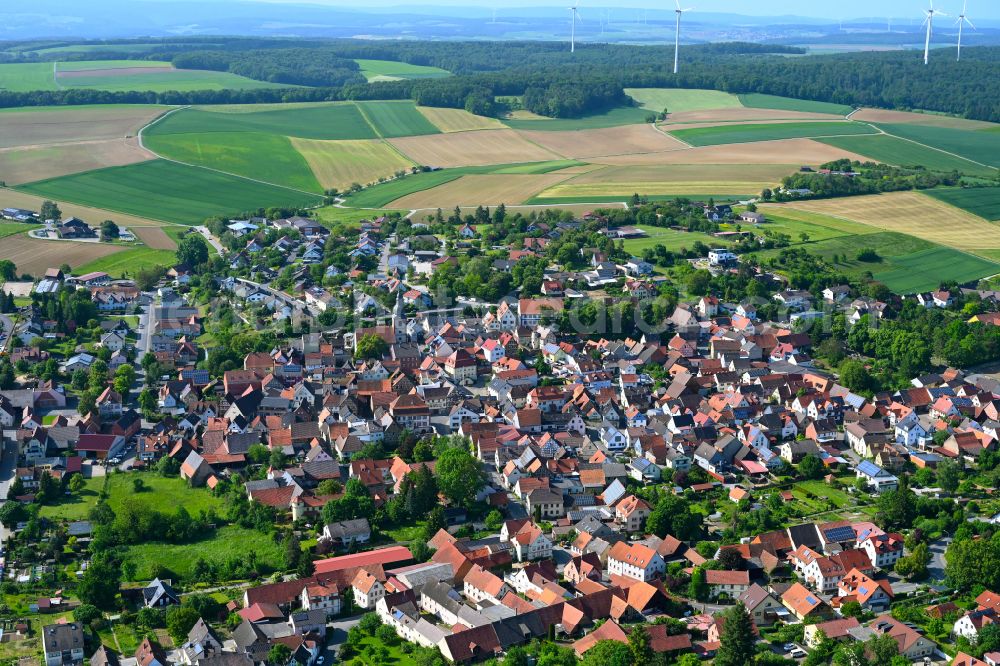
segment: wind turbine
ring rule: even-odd
[[[676,18],[675,41],[675,51],[673,71],[674,75],[678,73],[679,55],[679,48],[680,30],[681,18],[683,13],[691,10],[693,8],[682,9],[680,5],[680,0],[675,0],[676,5],[675,14]]]
[[[579,17],[577,4],[568,8],[571,12],[571,53],[575,53],[575,29],[577,22],[582,23],[582,19]]]
[[[933,19],[935,15],[947,16],[948,15],[939,10],[935,10],[933,6],[933,0],[930,0],[930,6],[928,10],[925,10],[926,16],[924,23],[926,26],[926,32],[924,58],[924,64],[927,65],[929,61],[929,50],[933,27]]]
[[[958,17],[956,23],[959,27],[957,48],[957,55],[956,60],[960,62],[961,54],[963,28],[966,23],[975,30],[975,27],[967,17],[966,12],[967,4],[967,0],[963,4],[962,12]]]

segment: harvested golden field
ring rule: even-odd
[[[652,195],[727,194],[751,194],[776,185],[781,178],[798,169],[796,165],[668,165],[664,166],[612,166],[583,174],[562,182],[542,192],[539,196],[545,198],[566,198],[626,196],[636,193]]]
[[[452,208],[456,206],[495,206],[500,204],[513,205],[520,203],[563,180],[568,177],[557,173],[539,175],[521,175],[493,174],[467,175],[434,188],[408,195],[391,203],[388,207],[400,209],[421,209]]]
[[[851,120],[877,123],[902,124],[913,124],[952,129],[979,130],[1000,127],[1000,125],[984,121],[970,120],[929,113],[917,113],[891,110],[863,108],[852,115]]]
[[[148,247],[152,249],[173,250],[177,250],[177,244],[174,239],[167,235],[162,227],[130,227],[131,231]]]
[[[521,134],[531,141],[567,158],[582,159],[618,155],[651,153],[684,149],[686,144],[657,130],[650,125],[642,124],[590,130],[548,132],[544,131],[522,131]]]
[[[107,105],[91,107],[58,107],[22,108],[0,111],[0,148],[59,143],[75,143],[83,141],[119,139],[136,134],[138,130],[167,109],[161,106],[130,106]]]
[[[126,246],[101,243],[90,243],[34,239],[22,234],[4,238],[0,245],[0,259],[7,259],[13,261],[19,274],[25,273],[37,276],[43,274],[46,269],[68,264],[72,267],[79,266],[109,255],[128,250]]]
[[[291,137],[291,141],[295,149],[302,154],[321,185],[325,188],[334,188],[345,190],[355,183],[366,185],[376,181],[381,177],[392,177],[396,171],[408,169],[415,164],[403,156],[391,145],[381,140],[346,140],[336,141],[303,139]]]
[[[415,162],[421,165],[441,167],[475,166],[497,164],[508,164],[556,160],[560,156],[530,141],[514,130],[481,130],[439,135],[420,136],[391,139],[390,143]]]
[[[45,145],[0,149],[0,181],[15,185],[112,166],[121,166],[154,159],[155,155],[140,147],[136,138],[81,142],[73,144]]]
[[[686,111],[669,114],[663,125],[697,123],[716,124],[730,122],[759,122],[781,120],[787,121],[824,120],[843,120],[842,116],[830,114],[759,108],[739,107],[706,110]]]
[[[903,233],[961,250],[973,251],[991,249],[1000,249],[1000,235],[997,231],[997,226],[969,213],[917,192],[897,192],[877,195],[795,202],[785,206],[850,220],[886,230]]]
[[[169,224],[162,221],[149,219],[123,213],[90,207],[61,201],[57,201],[64,218],[72,216],[77,217],[92,225],[99,226],[102,221],[108,219],[115,221],[118,225],[131,228],[136,227],[164,226]],[[0,188],[0,208],[7,207],[15,207],[38,211],[46,198],[19,191],[6,188]]]
[[[869,161],[865,157],[809,139],[799,138],[759,142],[699,147],[670,152],[603,157],[595,160],[603,164],[618,165],[699,164],[789,164],[817,166],[823,163],[843,158],[864,161]]]
[[[422,114],[434,125],[443,132],[448,133],[469,131],[476,130],[502,129],[506,127],[497,119],[475,115],[462,109],[427,107],[417,106],[418,111]]]

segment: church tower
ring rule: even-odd
[[[392,324],[397,344],[408,340],[407,327],[407,320],[406,316],[402,290],[397,290],[397,298],[392,317]]]

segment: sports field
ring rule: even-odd
[[[876,130],[867,125],[848,122],[791,122],[788,123],[727,125],[681,129],[673,129],[669,132],[675,137],[693,146],[704,146],[776,140],[783,139],[849,135],[877,134]]]
[[[743,106],[754,108],[761,108],[794,111],[802,112],[831,114],[845,116],[853,111],[852,106],[825,102],[806,100],[756,93],[738,95]]]
[[[450,76],[450,72],[436,67],[414,65],[396,61],[361,59],[355,59],[361,69],[361,73],[371,82],[411,79],[440,78]]]
[[[202,166],[275,184],[321,194],[322,189],[307,160],[297,151],[288,137],[260,132],[206,133],[154,135],[145,138],[145,145],[160,156],[186,163]]]
[[[609,156],[656,153],[686,148],[683,143],[647,124],[610,128],[560,132],[538,131],[524,131],[520,134],[530,141],[557,154],[577,159],[598,158]]]
[[[135,138],[126,140],[118,139],[70,144],[0,149],[0,181],[13,185],[106,167],[126,165],[153,159],[153,154],[139,147]]]
[[[1000,249],[1000,234],[996,234],[996,226],[979,217],[917,192],[897,192],[888,194],[793,202],[782,207],[805,210],[850,220],[881,229],[903,233],[935,243],[966,251],[974,251],[978,249]]]
[[[816,139],[817,141],[864,156],[872,160],[898,166],[911,166],[920,165],[932,170],[945,171],[957,170],[970,175],[989,175],[995,171],[959,157],[894,136],[884,135],[874,136],[852,136]]]
[[[939,127],[931,127],[909,124],[888,124],[881,126],[888,133],[948,152],[996,168],[1000,168],[1000,134]]]
[[[561,156],[531,141],[515,131],[509,130],[483,130],[430,136],[395,138],[390,141],[398,150],[418,164],[436,167],[452,167],[552,160]]]
[[[35,239],[22,234],[4,238],[0,245],[0,259],[8,259],[15,263],[18,274],[29,274],[33,276],[41,276],[49,267],[57,267],[65,263],[73,267],[80,266],[103,257],[126,251],[126,246],[101,243],[86,243]]]
[[[925,191],[924,193],[944,202],[962,209],[987,220],[1000,221],[1000,187],[984,187],[963,189],[939,188]]]
[[[225,216],[259,208],[288,206],[292,207],[314,205],[322,202],[321,197],[235,177],[196,167],[186,166],[162,160],[156,160],[135,165],[105,169],[27,184],[21,188],[31,194],[93,206],[99,205],[126,213],[181,224],[196,224],[211,216]]]
[[[389,138],[437,134],[441,131],[418,111],[414,103],[409,101],[374,101],[374,102],[357,102],[358,108],[380,137]]]
[[[376,181],[381,177],[392,177],[397,170],[410,168],[414,163],[402,155],[388,143],[376,140],[340,141],[327,141],[293,138],[290,143],[303,156],[323,188],[335,188],[343,190],[355,183],[366,185]]]
[[[743,106],[737,96],[716,90],[656,88],[626,88],[625,93],[635,100],[642,108],[659,113],[665,110],[670,113],[728,108],[737,108]]]
[[[58,143],[74,143],[99,140],[118,139],[134,134],[143,126],[165,111],[166,107],[151,105],[89,105],[73,107],[26,107],[0,110],[0,149],[19,146],[33,146]]]
[[[184,109],[170,114],[146,130],[144,136],[171,134],[187,134],[213,132],[257,132],[303,138],[332,140],[339,139],[372,139],[378,137],[356,105],[352,103],[324,103],[305,105],[293,105],[289,108],[266,106],[264,110],[255,110],[252,105],[235,112],[231,107],[223,107],[213,110],[209,106],[196,109]]]
[[[428,120],[442,132],[458,132],[489,129],[502,129],[506,127],[497,119],[472,114],[462,109],[427,107],[416,107]]]

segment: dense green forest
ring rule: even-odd
[[[800,57],[803,50],[788,46],[735,43],[684,46],[680,75],[669,72],[673,47],[589,44],[579,45],[573,55],[559,42],[373,42],[361,40],[304,41],[221,38],[158,41],[145,53],[127,53],[128,57],[172,60],[177,66],[230,71],[261,80],[315,87],[309,90],[271,90],[144,94],[75,90],[17,93],[0,91],[0,106],[132,102],[187,103],[236,103],[357,99],[413,99],[422,104],[496,112],[492,99],[497,96],[527,96],[526,108],[547,115],[570,117],[594,112],[623,101],[623,87],[711,88],[734,93],[762,93],[850,105],[905,109],[917,108],[1000,122],[1000,47],[971,47],[964,51],[961,63],[941,56],[925,67],[915,51],[870,52]],[[364,83],[351,58],[385,59],[444,68],[456,75],[445,79]],[[19,62],[60,57],[19,50],[16,43],[9,43],[0,61]],[[90,59],[119,58],[125,55],[108,42],[108,51],[74,56]]]

